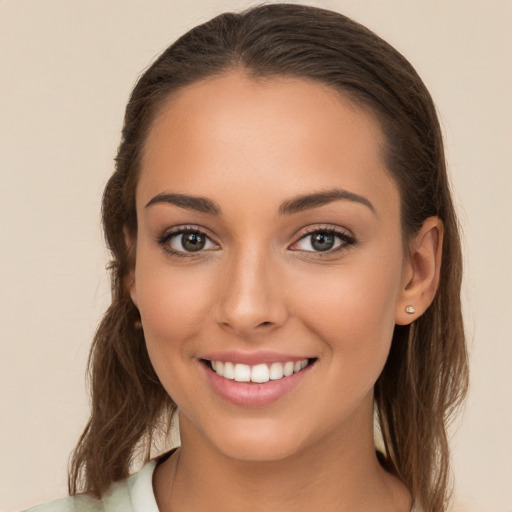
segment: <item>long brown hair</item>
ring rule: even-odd
[[[176,406],[161,385],[150,363],[137,311],[127,292],[128,273],[134,264],[133,247],[126,246],[123,229],[136,241],[137,228],[135,193],[143,147],[148,130],[162,103],[175,91],[197,81],[238,68],[251,77],[293,76],[329,85],[372,112],[381,125],[387,144],[385,155],[388,170],[400,189],[403,241],[415,234],[428,216],[439,216],[445,224],[440,286],[431,307],[410,326],[396,326],[388,361],[375,386],[375,402],[385,448],[385,466],[397,475],[411,491],[416,505],[430,512],[446,511],[449,494],[449,456],[446,426],[454,410],[466,393],[468,372],[460,299],[462,263],[458,228],[447,177],[441,132],[433,101],[415,70],[399,52],[366,28],[340,14],[323,9],[291,4],[273,4],[255,7],[242,13],[225,13],[189,31],[166,50],[139,79],[128,102],[115,170],[104,191],[102,214],[107,243],[111,251],[112,302],[97,331],[90,354],[89,365],[93,412],[72,457],[69,480],[70,495],[83,491],[100,497],[112,482],[128,476],[132,462],[141,455],[148,460],[155,433],[167,430]]]

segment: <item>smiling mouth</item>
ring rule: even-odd
[[[227,361],[202,360],[211,371],[228,380],[233,380],[237,382],[254,383],[259,384],[284,379],[292,375],[300,372],[305,368],[313,364],[317,358],[311,358],[298,361],[276,362],[269,364],[248,365],[239,363],[234,363]]]

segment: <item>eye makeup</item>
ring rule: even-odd
[[[321,227],[314,226],[308,228],[299,234],[299,239],[289,248],[292,250],[315,253],[320,256],[324,255],[331,255],[356,244],[356,240],[354,236],[345,230],[339,228],[335,228],[331,226]],[[303,244],[300,248],[301,241]]]
[[[184,226],[165,231],[162,235],[157,238],[157,242],[162,248],[168,254],[182,258],[197,256],[207,251],[217,250],[219,247],[205,232],[196,226]]]
[[[311,226],[300,232],[295,241],[287,250],[305,253],[310,253],[322,257],[329,256],[344,250],[356,244],[356,238],[348,231],[330,226]],[[167,254],[181,258],[194,258],[219,249],[219,245],[202,229],[197,226],[180,226],[166,231],[157,238],[156,242]]]

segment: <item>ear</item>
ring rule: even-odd
[[[404,267],[401,292],[397,303],[395,315],[395,323],[399,325],[408,325],[424,313],[434,299],[439,283],[442,254],[443,236],[444,229],[442,221],[437,217],[430,217],[425,220],[421,229],[411,241],[409,247],[409,255]]]
[[[128,256],[128,262],[129,270],[124,279],[124,285],[126,290],[128,291],[135,306],[138,308],[136,287],[135,272],[135,263],[136,241],[133,236],[129,232],[127,226],[123,226],[123,231],[126,248]]]

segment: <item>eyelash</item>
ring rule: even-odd
[[[169,244],[173,237],[180,235],[189,234],[194,234],[203,237],[211,242],[211,239],[205,232],[198,228],[193,226],[189,226],[185,227],[181,227],[175,230],[168,231],[163,233],[157,240],[157,242],[163,249],[165,251],[171,255],[180,258],[189,258],[194,256],[194,251],[179,251],[172,248]],[[206,251],[201,250],[197,253],[204,252]]]
[[[355,245],[356,241],[355,237],[347,232],[331,227],[316,227],[312,228],[309,228],[301,233],[296,241],[291,245],[295,245],[309,236],[316,234],[325,234],[332,235],[340,240],[341,242],[339,246],[334,248],[323,251],[305,251],[303,252],[313,253],[317,256],[322,257],[326,257]]]
[[[356,238],[344,231],[330,227],[315,227],[302,232],[296,241],[291,246],[295,245],[310,236],[318,233],[332,235],[341,241],[340,246],[324,251],[302,251],[304,252],[313,253],[321,257],[331,255],[356,244]],[[187,226],[163,233],[157,240],[157,243],[168,253],[179,258],[189,258],[194,256],[194,251],[181,251],[171,248],[169,244],[173,237],[186,234],[195,234],[204,237],[212,243],[215,243],[211,239],[205,232],[198,228],[193,226]],[[198,250],[197,253],[203,253],[209,250]]]

